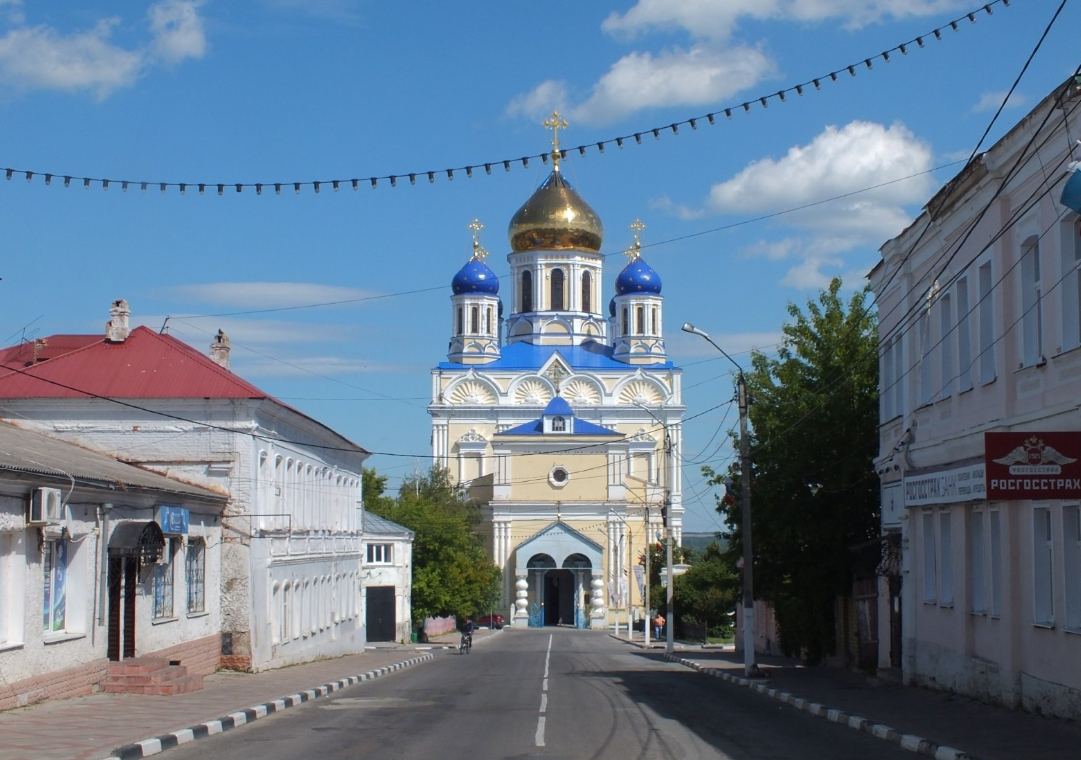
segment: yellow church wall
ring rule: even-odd
[[[603,454],[580,454],[553,453],[549,454],[529,454],[512,456],[509,468],[513,501],[603,501],[607,499],[607,456]],[[564,486],[555,488],[549,480],[549,474],[558,465],[567,470],[569,477]],[[582,444],[568,440],[568,447]]]

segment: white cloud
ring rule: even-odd
[[[115,17],[101,19],[89,30],[65,35],[46,25],[14,28],[0,39],[0,83],[22,90],[44,89],[73,92],[90,91],[103,99],[117,89],[132,85],[155,59],[175,62],[190,57],[201,57],[205,51],[205,37],[197,9],[202,0],[164,0],[151,6],[148,12],[152,39],[146,46],[129,50],[111,43],[111,33],[120,20]]]
[[[761,48],[741,47],[718,50],[701,44],[686,50],[677,48],[655,55],[649,52],[633,52],[619,59],[593,87],[585,101],[573,104],[565,83],[551,80],[542,83],[526,94],[513,99],[507,113],[537,118],[558,109],[577,122],[593,125],[609,124],[642,109],[689,105],[704,105],[720,101],[775,74],[774,62]]]
[[[201,351],[205,351],[220,328],[230,339],[234,356],[245,352],[247,348],[256,349],[272,346],[350,341],[357,339],[353,328],[343,326],[265,319],[247,319],[224,317],[205,318],[182,315],[141,315],[136,319],[133,314],[133,323],[144,325],[156,331],[164,325],[167,332]]]
[[[333,304],[356,301],[380,295],[376,292],[355,288],[307,283],[272,282],[221,282],[171,287],[158,292],[170,297],[235,309],[264,309]]]
[[[716,185],[711,189],[709,202],[714,211],[728,213],[759,213],[797,207],[871,188],[846,200],[805,210],[795,217],[802,226],[868,232],[906,216],[900,205],[925,200],[931,192],[933,180],[926,172],[933,167],[931,148],[899,123],[890,127],[870,122],[854,121],[843,127],[829,126],[808,145],[792,147],[782,159],[764,158],[751,164],[730,180]],[[785,221],[793,221],[790,213]]]
[[[781,240],[773,241],[761,240],[744,249],[744,253],[750,257],[763,257],[771,261],[778,261],[786,259],[798,252],[802,246],[802,241],[798,238],[789,237]]]
[[[1004,103],[1008,91],[996,91],[992,92],[986,92],[982,94],[979,100],[972,108],[972,112],[976,113],[996,110]],[[1027,98],[1015,91],[1006,105],[1006,109],[1021,107],[1027,103]]]
[[[682,29],[695,36],[723,40],[731,36],[742,18],[755,20],[780,19],[789,21],[810,22],[839,19],[846,28],[857,29],[886,18],[905,18],[940,14],[963,7],[962,0],[679,0],[639,0],[636,4],[624,14],[612,13],[602,24],[603,29],[613,35],[630,37],[656,30]]]
[[[201,58],[206,52],[206,39],[202,20],[196,11],[203,0],[165,0],[149,8],[148,12],[155,40],[154,45],[157,52],[164,60],[173,63],[189,58]]]
[[[730,180],[712,186],[707,205],[715,213],[761,214],[795,209],[775,218],[776,224],[802,231],[802,237],[760,242],[746,249],[745,254],[763,256],[773,261],[797,260],[781,280],[781,284],[799,288],[822,288],[849,266],[841,254],[862,247],[876,247],[899,232],[912,220],[904,206],[922,203],[933,193],[932,150],[900,123],[889,126],[855,120],[842,128],[830,125],[808,145],[794,146],[781,159],[765,158],[751,163]]]

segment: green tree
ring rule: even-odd
[[[686,573],[676,579],[673,594],[674,608],[684,623],[692,621],[705,625],[707,633],[723,634],[728,632],[734,620],[731,615],[737,604],[739,582],[730,565],[720,544],[715,542],[708,545],[702,556],[690,566]]]
[[[853,294],[846,307],[840,296],[841,280],[835,279],[816,301],[808,301],[805,314],[791,303],[787,309],[793,321],[784,325],[782,343],[776,359],[754,351],[746,381],[750,398],[749,419],[751,424],[753,577],[755,596],[773,604],[784,652],[816,662],[834,649],[834,605],[837,597],[851,592],[852,545],[877,536],[879,514],[878,483],[871,464],[878,446],[877,359],[877,318],[865,305],[868,289]],[[734,530],[727,557],[734,563],[741,555],[741,515],[738,464],[727,471],[735,486],[734,498],[722,498],[717,507]],[[722,483],[726,475],[704,468],[714,485]]]
[[[488,558],[475,528],[481,519],[478,505],[463,498],[453,486],[445,470],[434,467],[427,474],[405,479],[396,500],[382,496],[382,490],[374,494],[370,502],[365,494],[365,505],[373,512],[414,531],[412,601],[413,623],[420,624],[427,616],[472,615],[488,610],[498,599],[501,574]],[[364,487],[385,488],[385,478],[364,470]]]

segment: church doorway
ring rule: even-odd
[[[544,603],[544,611],[543,626],[576,625],[575,608],[575,580],[573,575],[569,570],[561,569],[552,569],[545,572],[543,593]]]

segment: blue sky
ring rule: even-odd
[[[538,160],[501,162],[545,153],[551,137],[539,124],[556,107],[568,121],[562,147],[590,146],[563,162],[564,173],[605,222],[606,295],[634,238],[627,225],[642,218],[644,256],[663,278],[669,354],[683,367],[688,418],[732,397],[730,367],[706,342],[678,331],[684,320],[698,324],[739,361],[776,345],[788,302],[803,304],[837,274],[855,288],[878,259],[877,247],[900,231],[971,152],[1059,6],[1057,1],[994,2],[990,16],[978,0],[629,0],[621,2],[371,2],[343,0],[54,0],[48,3],[0,0],[0,167],[20,170],[0,185],[0,337],[4,345],[59,332],[102,332],[112,299],[128,299],[135,323],[161,328],[205,351],[219,327],[231,336],[233,371],[379,454],[369,461],[392,481],[428,465],[430,368],[444,358],[450,332],[449,283],[471,252],[470,221],[479,217],[493,270],[506,274],[507,222],[550,170]],[[1077,67],[1081,10],[1075,2],[1061,13],[988,138],[995,140]],[[722,468],[732,456],[723,433],[737,421],[730,405],[686,423],[685,529],[718,530],[712,495],[698,472],[703,461]]]

